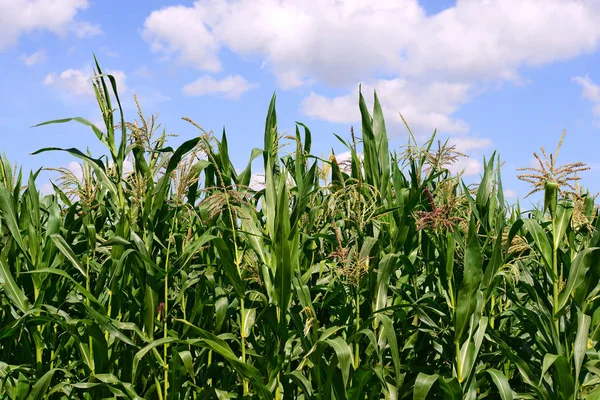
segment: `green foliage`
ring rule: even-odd
[[[599,218],[591,198],[582,192],[562,193],[553,182],[535,187],[546,190],[544,208],[525,213],[503,201],[499,156],[488,158],[478,189],[472,190],[446,168],[461,155],[445,143],[433,148],[434,136],[420,148],[412,137],[403,153],[390,152],[382,110],[375,94],[372,115],[361,93],[362,135],[344,143],[352,154],[348,162],[311,156],[311,131],[299,122],[294,136],[279,135],[273,96],[266,119],[263,149],[253,149],[245,169],[238,173],[230,157],[225,131],[219,140],[190,120],[199,132],[176,149],[167,146],[165,131],[155,139],[154,117],[125,123],[115,81],[98,67],[94,87],[105,125],[102,129],[79,117],[40,124],[79,122],[106,147],[106,154],[93,156],[76,149],[45,148],[38,151],[64,151],[81,160],[84,172],[82,180],[65,171],[50,195],[39,194],[33,172],[26,185],[4,156],[0,163],[0,394],[7,399],[101,398],[170,399],[292,398],[297,399],[559,399],[600,398],[600,250]],[[263,154],[265,185],[251,188],[252,161]],[[293,142],[291,154],[280,154],[286,138]]]

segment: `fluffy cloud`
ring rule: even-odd
[[[80,69],[75,69],[71,68],[58,73],[51,73],[46,76],[44,80],[44,85],[54,87],[64,101],[69,102],[75,99],[91,99],[96,97],[92,85],[93,71],[91,67],[87,67]],[[112,75],[115,79],[122,106],[125,108],[135,108],[136,106],[133,100],[133,93],[135,92],[141,105],[147,107],[154,107],[156,104],[170,101],[171,98],[148,86],[137,87],[135,91],[128,86],[127,81],[127,76],[124,71],[108,69],[102,72]]]
[[[483,138],[468,136],[454,136],[449,139],[450,144],[456,146],[456,150],[463,153],[467,153],[472,151],[483,150],[487,149],[492,146],[492,141],[487,138]]]
[[[103,34],[103,32],[99,25],[90,23],[86,21],[76,22],[69,28],[70,32],[74,33],[78,38],[83,38],[90,37]]]
[[[64,71],[59,74],[55,73],[51,73],[46,76],[44,80],[44,85],[55,87],[70,97],[95,97],[91,80],[93,76],[92,69],[75,69],[71,68]],[[107,70],[106,73],[114,76],[117,83],[117,87],[120,93],[124,93],[128,91],[126,84],[126,73],[116,70]]]
[[[30,55],[22,54],[19,58],[23,63],[26,66],[32,66],[38,64],[44,63],[45,62],[47,58],[46,51],[42,49]]]
[[[452,173],[457,174],[462,172],[464,177],[478,176],[483,170],[483,163],[475,158],[465,158],[461,158],[455,163],[449,166],[448,168]]]
[[[239,99],[243,93],[257,87],[257,84],[248,82],[246,79],[238,75],[234,76],[228,76],[220,80],[217,80],[210,76],[206,75],[187,85],[183,89],[184,93],[191,96],[201,96],[214,94],[229,99]]]
[[[152,12],[145,22],[143,36],[151,45],[152,51],[164,54],[168,56],[177,52],[182,63],[189,64],[206,71],[217,72],[222,68],[218,56],[219,46],[218,41],[203,22],[209,17],[210,9],[197,3],[198,7],[173,6],[157,11]]]
[[[467,124],[452,115],[481,89],[482,84],[491,81],[522,82],[518,69],[523,66],[537,66],[595,51],[600,41],[600,3],[586,0],[545,0],[542,8],[538,0],[458,0],[455,5],[430,16],[417,0],[257,0],[197,0],[190,6],[171,6],[152,12],[145,21],[143,35],[153,51],[167,58],[175,57],[179,62],[210,73],[222,72],[220,52],[226,49],[273,72],[281,87],[286,89],[319,83],[325,86],[347,88],[348,93],[332,97],[318,88],[305,99],[302,109],[307,115],[324,120],[347,123],[358,121],[355,88],[360,79],[378,90],[384,111],[392,123],[399,122],[398,112],[402,113],[413,127],[429,132],[434,126],[450,133],[468,131]]]
[[[582,76],[574,77],[573,81],[580,85],[582,88],[582,97],[592,102],[593,106],[593,110],[594,115],[600,117],[600,85],[595,84],[587,74],[586,76]],[[600,123],[600,121],[596,122]]]
[[[595,49],[600,38],[600,6],[595,2],[579,0],[546,0],[541,8],[538,0],[458,0],[456,5],[430,17],[417,0],[386,0],[375,2],[364,0],[238,0],[227,2],[216,0],[199,0],[189,7],[173,6],[152,12],[145,22],[143,34],[154,50],[169,55],[176,54],[182,62],[210,72],[220,72],[219,52],[223,47],[243,56],[255,56],[267,61],[277,76],[301,82],[306,78],[314,78],[331,85],[352,83],[376,73],[390,73],[421,77],[425,74],[439,75],[449,79],[480,78],[516,78],[519,65],[538,65],[575,56]]]
[[[75,21],[76,13],[89,7],[89,0],[2,0],[0,4],[0,51],[16,43],[21,35],[38,30],[48,30],[58,35],[63,36],[70,32],[79,37],[93,36],[102,33],[100,27],[85,21]]]
[[[463,121],[448,117],[454,112],[468,99],[470,86],[468,84],[436,82],[428,84],[416,84],[403,79],[381,80],[371,85],[363,85],[362,91],[367,103],[371,106],[373,89],[376,89],[385,116],[387,121],[401,123],[400,111],[411,127],[423,132],[431,133],[435,127],[452,132],[463,132],[468,130],[468,125]],[[353,93],[331,98],[312,93],[305,99],[302,105],[302,110],[306,115],[325,120],[341,123],[351,123],[360,121],[360,113],[357,106],[358,102],[358,89]]]

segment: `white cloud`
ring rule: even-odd
[[[64,101],[69,102],[80,99],[92,99],[96,97],[92,85],[93,71],[91,67],[86,67],[81,69],[75,69],[71,68],[59,73],[51,73],[46,76],[44,80],[44,85],[54,87]],[[172,99],[168,96],[164,95],[157,90],[146,86],[138,87],[135,91],[127,85],[127,76],[124,71],[105,69],[104,73],[114,76],[117,84],[117,88],[123,108],[135,108],[136,106],[133,100],[133,92],[137,94],[138,99],[143,107],[153,107],[160,103],[166,102]],[[98,126],[105,126],[103,122]],[[112,89],[109,87],[112,96]]]
[[[217,72],[221,69],[219,50],[226,48],[240,55],[265,59],[277,75],[294,74],[300,79],[315,78],[329,84],[349,84],[379,72],[421,77],[425,74],[436,74],[447,78],[460,79],[476,77],[485,78],[516,79],[521,65],[539,65],[593,51],[600,40],[600,8],[596,2],[575,0],[546,0],[542,8],[538,0],[458,0],[456,5],[430,17],[417,0],[383,0],[375,3],[368,0],[236,0],[228,2],[217,0],[201,0],[189,7],[173,6],[152,12],[145,22],[143,34],[153,50],[168,55],[177,54],[180,61],[206,71]]]
[[[452,173],[457,174],[463,171],[463,176],[467,177],[479,175],[483,170],[483,163],[475,158],[463,158],[458,158],[457,162],[449,166],[448,168]]]
[[[49,195],[54,193],[54,190],[52,185],[49,181],[41,186],[40,186],[38,190],[39,193],[44,196]]]
[[[46,50],[42,49],[35,52],[30,55],[22,54],[19,58],[24,64],[26,66],[32,66],[38,64],[44,64],[47,58]]]
[[[265,188],[265,177],[264,173],[262,174],[255,173],[251,175],[249,186],[250,189],[255,191],[259,191]]]
[[[506,200],[507,199],[517,199],[518,197],[518,195],[516,191],[512,189],[505,189],[503,193]]]
[[[53,72],[47,75],[44,80],[44,85],[50,86],[54,86],[62,92],[70,97],[95,97],[91,80],[93,76],[93,72],[91,68],[79,69],[70,68],[58,74]],[[118,90],[120,94],[124,93],[128,91],[126,84],[126,73],[116,70],[106,70],[105,73],[113,75],[116,81]]]
[[[352,154],[349,150],[348,152],[346,152],[335,155],[335,158],[340,168],[343,172],[350,173],[352,168]],[[357,154],[357,155],[360,160],[364,160],[364,155],[361,153]]]
[[[596,116],[600,117],[600,85],[594,83],[590,77],[587,75],[585,76],[578,76],[573,78],[573,81],[580,85],[582,88],[582,97],[592,102],[593,106],[592,112]]]
[[[220,80],[217,80],[210,76],[206,75],[187,85],[183,89],[184,93],[191,96],[218,95],[230,99],[239,99],[244,92],[256,88],[257,84],[248,82],[246,79],[238,75],[234,76],[228,76]]]
[[[83,176],[83,171],[82,166],[79,162],[73,161],[66,166],[67,169],[72,172],[75,177],[79,180],[82,180]]]
[[[212,72],[218,72],[222,68],[218,56],[219,46],[215,37],[203,22],[209,15],[211,9],[204,7],[190,8],[183,6],[172,6],[151,13],[144,23],[143,38],[151,44],[151,51],[170,55],[178,52],[181,63],[190,64],[200,69]]]
[[[74,96],[89,96],[93,95],[93,92],[90,80],[91,75],[86,73],[81,70],[73,69],[67,69],[58,75],[55,73],[51,73],[46,76],[44,80],[44,85],[56,86]]]
[[[525,65],[541,65],[558,60],[567,59],[596,49],[600,39],[600,9],[597,2],[574,0],[546,0],[542,7],[538,0],[505,0],[501,1],[479,0],[459,0],[455,6],[425,20],[417,40],[412,41],[406,48],[406,60],[401,67],[403,71],[412,75],[421,75],[424,70],[455,78],[497,78],[511,80],[518,78],[518,67]]]
[[[492,146],[492,142],[489,138],[484,138],[464,136],[455,136],[450,138],[449,143],[456,146],[456,150],[463,153],[467,153],[476,150],[483,150],[487,149]]]
[[[83,38],[95,36],[103,34],[102,30],[98,24],[92,24],[88,22],[84,21],[82,22],[78,22],[74,24],[70,27],[70,31],[75,34],[79,38]]]
[[[138,99],[142,107],[151,107],[159,103],[170,101],[171,99],[170,97],[162,94],[158,91],[153,89],[145,89],[137,94]]]
[[[75,18],[77,13],[88,8],[90,4],[88,0],[1,0],[0,5],[0,51],[15,44],[23,34],[43,30],[50,31],[62,37],[70,31],[79,37],[91,36],[102,33],[100,27],[85,21],[76,21]]]
[[[411,125],[430,130],[434,127],[450,132],[467,131],[469,126],[452,115],[487,83],[508,81],[517,84],[528,81],[519,74],[520,67],[543,65],[594,51],[600,42],[600,2],[584,0],[545,0],[542,7],[539,0],[457,0],[456,4],[437,14],[429,16],[418,0],[383,0],[376,2],[365,0],[199,0],[188,6],[171,6],[152,12],[145,21],[143,35],[153,51],[167,57],[176,57],[179,62],[210,73],[222,71],[220,54],[224,49],[273,72],[281,87],[287,89],[320,83],[326,86],[347,88],[349,94],[330,97],[316,90],[302,103],[305,113],[316,118],[343,123],[358,121],[355,88],[360,79],[378,89],[386,115],[398,123],[397,111],[403,112]]]
[[[468,130],[468,125],[463,121],[450,117],[468,98],[470,86],[466,84],[436,82],[421,85],[401,79],[381,80],[372,85],[363,85],[362,92],[368,104],[372,104],[372,97],[373,89],[377,89],[377,94],[382,106],[383,112],[387,122],[402,123],[400,115],[401,112],[411,128],[423,132],[431,133],[435,127],[452,132],[463,132]],[[302,105],[302,112],[309,116],[334,122],[343,123],[351,123],[360,121],[360,113],[358,107],[358,88],[354,93],[331,98],[312,93],[305,99]]]

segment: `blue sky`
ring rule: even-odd
[[[516,179],[516,167],[531,166],[533,152],[543,145],[552,152],[564,128],[567,133],[558,164],[583,160],[593,168],[582,175],[582,183],[595,192],[600,191],[600,158],[596,155],[600,142],[600,3],[583,0],[449,0],[228,0],[174,1],[0,0],[0,68],[2,81],[0,99],[1,151],[26,170],[67,165],[73,160],[62,154],[28,155],[39,148],[48,146],[88,148],[96,154],[101,151],[91,131],[76,124],[31,128],[36,122],[79,115],[95,122],[100,120],[88,82],[95,52],[103,68],[114,73],[120,84],[127,120],[136,118],[132,96],[136,92],[146,113],[160,112],[159,119],[169,132],[179,134],[174,143],[193,137],[197,132],[180,117],[190,117],[209,130],[227,129],[231,155],[243,167],[252,147],[261,147],[265,114],[272,92],[277,92],[280,129],[291,132],[295,121],[305,122],[312,130],[316,153],[344,152],[333,133],[349,138],[350,125],[360,127],[357,96],[359,82],[369,100],[375,87],[383,104],[392,150],[405,143],[407,133],[399,117],[400,111],[420,138],[426,138],[437,126],[441,139],[450,136],[452,142],[471,157],[460,162],[468,179],[477,179],[483,156],[497,149],[505,161],[503,176],[508,197],[525,196],[529,187]]]

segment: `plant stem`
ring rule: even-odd
[[[356,291],[355,304],[355,314],[356,332],[358,332],[360,328],[360,318],[359,297],[359,292],[357,287]],[[358,369],[359,363],[359,344],[358,339],[355,345],[354,366],[355,370]]]
[[[90,362],[91,374],[93,375],[95,374],[95,370],[93,354],[93,346],[92,337],[88,335],[89,354]],[[90,259],[89,254],[86,257],[86,290],[90,293]],[[90,306],[90,302],[89,298],[86,298],[86,302],[88,306]]]
[[[460,347],[460,343],[456,341],[455,345],[456,349],[456,356],[457,374],[457,378],[460,384],[461,382],[462,384],[462,367]]]
[[[559,321],[556,315],[558,311],[558,306],[559,306],[558,302],[559,288],[558,274],[557,249],[553,249],[553,271],[554,275],[553,282],[553,319],[556,330],[558,335],[559,329]]]
[[[244,364],[246,361],[246,351],[245,346],[246,348],[245,339],[245,311],[244,298],[240,298],[240,303],[241,311],[240,309],[241,317],[241,321],[240,325],[241,333],[240,335],[241,339],[241,352],[242,350],[241,360]],[[243,381],[243,392],[245,396],[248,392],[248,381],[244,376]]]
[[[451,307],[453,311],[455,308],[455,301],[453,288],[452,279],[451,277],[447,279],[447,283],[449,290],[449,294],[451,303]]]
[[[208,366],[210,369],[210,367],[212,363],[212,350],[209,350],[208,355]],[[209,378],[208,383],[210,388],[211,386],[212,388],[212,378]]]
[[[168,240],[167,251],[165,262],[164,296],[164,307],[163,320],[164,326],[163,330],[164,332],[163,337],[166,339],[168,336],[168,282],[169,284],[168,276],[169,260],[172,240],[173,238],[173,233],[176,226],[177,214],[176,216],[176,212],[172,219],[171,229]],[[164,398],[167,399],[168,385],[168,364],[167,360],[168,354],[168,343],[165,343],[163,349],[164,375]]]
[[[163,400],[163,392],[162,392],[160,383],[157,377],[155,375],[154,380],[155,378],[155,384],[157,388],[158,399],[161,400]]]
[[[39,345],[37,341],[34,340],[35,344],[36,358],[36,370],[41,372],[43,357],[43,348]],[[34,283],[34,300],[36,303],[39,295],[39,290],[35,284],[35,281]],[[42,326],[38,324],[37,329],[38,333],[41,339],[42,331]],[[39,317],[39,313],[35,313],[38,315]]]

